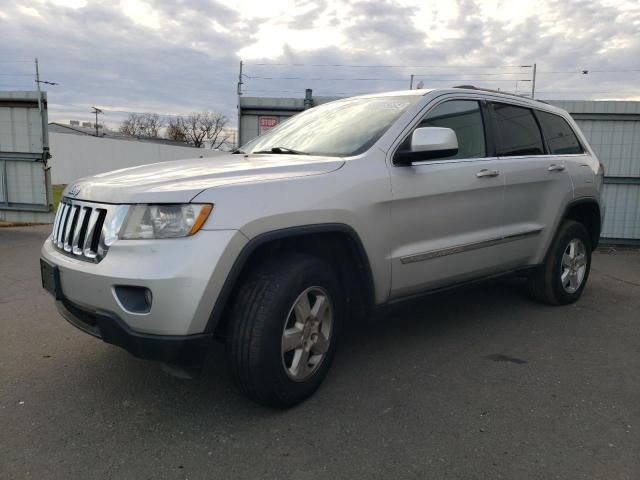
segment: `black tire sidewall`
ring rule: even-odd
[[[344,302],[338,277],[325,261],[309,256],[298,255],[293,258],[270,265],[267,269],[274,273],[270,276],[276,284],[272,286],[273,297],[261,305],[262,312],[261,345],[259,349],[258,367],[259,373],[257,380],[260,384],[260,391],[271,391],[271,397],[275,397],[277,406],[289,406],[300,402],[312,394],[323,381],[332,363],[344,314]],[[283,331],[290,310],[301,293],[306,289],[315,286],[320,287],[327,291],[332,306],[333,320],[329,348],[321,364],[309,378],[300,382],[292,380],[287,374],[282,361],[281,344]]]

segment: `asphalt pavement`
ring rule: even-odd
[[[440,294],[395,307],[381,318],[352,330],[342,343],[331,372],[316,396],[288,411],[273,411],[246,400],[232,385],[222,346],[213,351],[201,378],[184,381],[168,376],[154,363],[137,359],[75,329],[56,313],[52,297],[40,287],[38,253],[50,226],[0,228],[0,479],[203,479],[358,479],[440,478],[481,479],[640,479],[640,253],[632,250],[605,250],[594,255],[592,274],[581,301],[568,307],[548,307],[527,298],[522,280],[512,279]]]

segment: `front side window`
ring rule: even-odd
[[[536,111],[539,120],[551,154],[557,155],[568,154],[579,154],[584,152],[575,134],[565,119],[557,115],[540,111]]]
[[[428,112],[425,117],[416,128],[427,127],[442,127],[449,128],[455,131],[458,142],[458,153],[443,159],[470,158],[479,158],[486,157],[485,135],[483,121],[479,103],[471,100],[450,100],[438,105]]]
[[[421,95],[404,95],[402,96],[358,97],[332,102],[312,108],[294,116],[265,134],[252,140],[243,146],[241,150],[248,153],[291,153],[336,156],[346,156],[357,155],[369,149],[406,110],[410,106],[422,99]]]
[[[497,103],[491,103],[497,131],[496,139],[497,153],[498,156],[507,156],[540,155],[544,154],[544,148],[541,133],[532,111],[527,108],[507,104]]]

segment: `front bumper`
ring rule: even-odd
[[[44,260],[58,269],[60,288],[58,300],[67,311],[75,308],[80,312],[89,312],[94,315],[98,331],[92,333],[108,341],[115,328],[129,333],[136,338],[163,336],[176,337],[204,334],[215,303],[235,259],[248,240],[241,232],[228,230],[212,231],[200,230],[195,236],[177,239],[147,240],[116,240],[100,263],[91,263],[68,256],[57,251],[48,238],[42,248],[41,255]],[[150,311],[143,313],[128,311],[119,300],[115,290],[116,286],[146,287],[152,292],[153,300]],[[71,322],[91,334],[90,328]]]
[[[110,312],[98,310],[94,311],[86,310],[61,297],[55,302],[59,312],[67,321],[84,332],[99,338],[108,343],[121,347],[136,357],[168,363],[189,366],[197,366],[201,364],[206,354],[212,339],[212,335],[208,334],[177,336],[145,334],[133,331],[116,315]]]

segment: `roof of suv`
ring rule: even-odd
[[[520,95],[482,88],[480,88],[470,85],[463,85],[446,88],[426,89],[417,89],[374,93],[358,96],[363,97],[408,96],[408,95],[423,96],[432,92],[445,93],[458,93],[462,92],[466,93],[483,94],[491,95],[493,97],[501,97],[508,101],[516,100],[528,104],[532,107],[538,108],[542,108],[549,111],[564,112],[561,108],[552,105],[541,100],[533,99]]]

